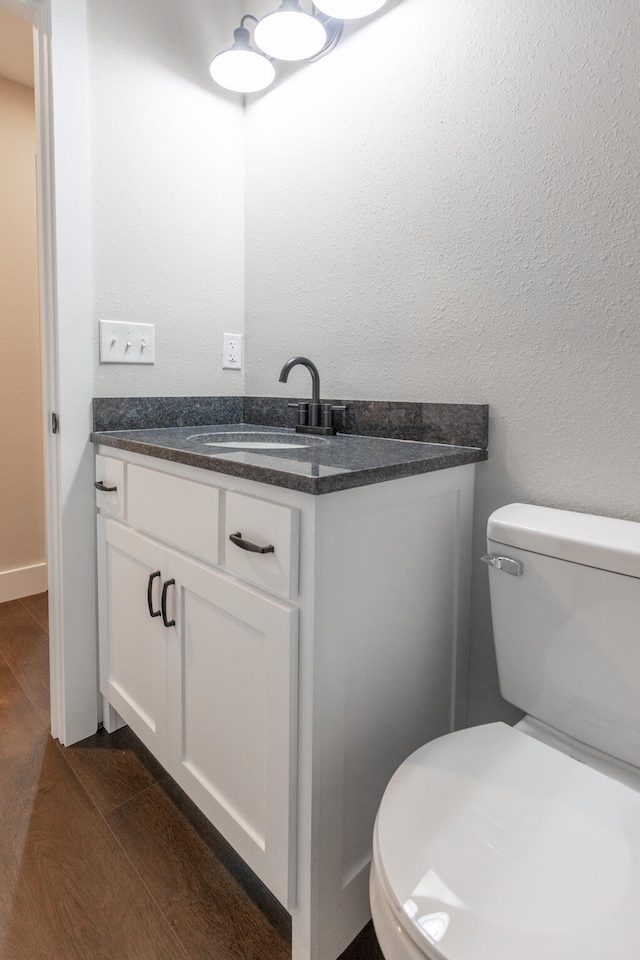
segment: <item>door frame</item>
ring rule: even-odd
[[[86,0],[0,0],[0,8],[32,23],[34,30],[34,85],[36,116],[39,262],[48,574],[49,579],[51,724],[52,735],[64,744],[72,744],[96,731],[98,719],[96,577],[92,450],[90,440],[93,382],[93,342],[91,322],[87,47]],[[51,430],[53,413],[58,416],[58,432]]]

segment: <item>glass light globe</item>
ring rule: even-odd
[[[386,0],[315,0],[315,6],[323,13],[333,18],[342,20],[357,19],[367,16],[379,10],[385,4]]]
[[[210,73],[215,82],[226,89],[240,93],[257,92],[266,88],[273,82],[275,75],[274,67],[268,58],[251,47],[249,40],[249,32],[241,26],[234,33],[234,43],[232,47],[216,55],[212,60],[210,66]]]
[[[281,7],[276,11],[262,18],[255,27],[254,34],[255,42],[265,54],[278,60],[291,61],[307,59],[316,55],[327,44],[327,34],[322,22],[300,8],[298,0],[282,0]]]

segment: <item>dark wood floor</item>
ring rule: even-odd
[[[290,960],[290,918],[127,728],[109,736],[102,731],[73,747],[63,748],[49,736],[47,599],[44,594],[0,605],[0,960]],[[383,960],[370,923],[340,960]]]

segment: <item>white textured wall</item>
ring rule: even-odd
[[[216,4],[208,0],[89,0],[90,83],[94,323],[96,336],[95,396],[242,394],[244,372],[221,370],[223,331],[243,333],[244,231],[243,215],[244,163],[242,102],[237,97],[216,94],[207,67],[213,54],[228,42],[240,14],[240,0]],[[98,365],[98,319],[150,322],[156,326],[156,365]]]
[[[0,263],[0,358],[2,365],[0,377],[0,573],[45,563],[45,539],[39,312],[35,162],[36,139],[33,89],[0,77]]]
[[[246,270],[247,394],[279,395],[284,387],[276,381],[282,361],[294,354],[309,355],[319,366],[325,396],[491,404],[491,459],[477,470],[475,555],[482,554],[486,519],[493,508],[516,499],[640,520],[639,124],[640,16],[636,0],[402,0],[381,16],[353,31],[329,57],[292,75],[252,103],[248,112]],[[500,702],[496,683],[485,568],[477,562],[474,588],[470,720],[474,722],[511,714]],[[307,388],[303,372],[285,388],[296,395]]]

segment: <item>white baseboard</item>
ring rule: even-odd
[[[0,572],[0,603],[25,597],[44,592],[48,589],[47,563],[41,563],[27,567]]]

